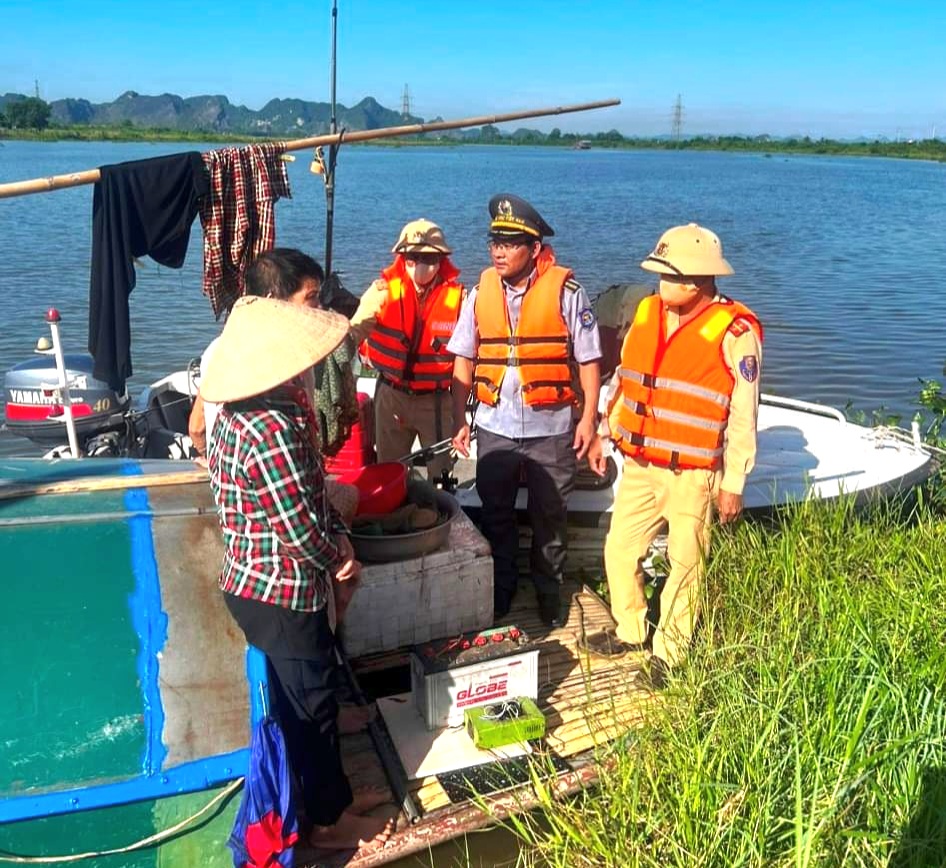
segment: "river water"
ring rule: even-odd
[[[920,378],[942,378],[946,353],[946,164],[877,159],[692,152],[570,150],[516,147],[361,147],[343,148],[339,158],[334,260],[347,286],[358,294],[390,260],[389,251],[405,221],[424,215],[442,224],[465,280],[471,286],[486,263],[487,200],[496,192],[509,191],[531,200],[557,232],[553,241],[560,261],[572,267],[593,296],[612,283],[654,280],[637,267],[666,227],[694,220],[717,231],[736,274],[719,282],[723,291],[752,307],[765,325],[764,389],[769,392],[867,411],[883,408],[911,417]],[[50,305],[60,309],[66,348],[79,352],[86,346],[92,188],[87,187],[0,201],[0,372],[29,356],[37,338],[46,333],[42,315]],[[133,391],[198,355],[219,329],[201,292],[201,236],[197,220],[185,268],[174,271],[144,260],[131,301],[135,376],[129,385]],[[181,145],[0,142],[0,182],[45,176],[184,150]],[[277,243],[298,246],[322,259],[325,220],[322,181],[309,171],[309,154],[301,154],[289,167],[293,198],[277,204]],[[481,840],[409,864],[452,864],[458,854],[492,865],[509,850],[509,841],[492,833]],[[26,442],[2,434],[0,456],[22,450]]]
[[[828,158],[751,154],[463,146],[436,148],[343,148],[339,159],[334,259],[347,286],[358,294],[390,260],[389,251],[405,221],[423,215],[442,223],[464,280],[471,286],[486,263],[487,201],[494,192],[511,191],[532,201],[556,230],[554,244],[560,260],[571,267],[593,296],[612,283],[653,280],[637,266],[667,226],[694,220],[717,230],[736,275],[719,281],[723,291],[748,304],[761,317],[766,330],[763,389],[779,394],[870,411],[884,407],[908,416],[913,412],[918,377],[943,377],[946,309],[946,164],[865,158]],[[0,371],[29,356],[36,339],[44,333],[43,312],[54,304],[63,314],[66,347],[79,351],[86,345],[92,187],[85,187],[0,201]],[[144,259],[132,299],[134,390],[199,354],[219,328],[201,291],[201,236],[196,220],[185,267],[174,271]],[[182,150],[175,144],[4,142],[0,148],[0,181],[37,177]],[[277,205],[277,243],[304,248],[321,259],[324,245],[324,199],[321,178],[309,172],[309,154],[301,153],[289,167],[293,198]]]

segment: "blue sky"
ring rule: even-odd
[[[401,3],[378,0],[339,0],[338,100],[349,105],[370,94],[389,107],[400,108],[404,84],[409,85],[415,115],[451,118],[618,97],[622,107],[528,123],[532,127],[582,131],[617,129],[631,136],[670,133],[673,102],[681,95],[684,133],[724,133],[910,137],[946,136],[946,17],[941,2],[778,2],[639,0],[588,2],[475,0]],[[328,100],[331,0],[269,2],[229,0],[0,0],[0,92],[33,92],[37,78],[42,98],[83,97],[95,102],[110,101],[128,88],[146,94],[169,92],[187,96],[216,92],[256,110],[273,96]]]

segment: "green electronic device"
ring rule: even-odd
[[[542,738],[546,730],[546,721],[544,715],[533,700],[526,696],[468,708],[464,712],[465,726],[468,734],[477,747],[483,749],[491,749]]]

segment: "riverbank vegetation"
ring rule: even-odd
[[[845,865],[939,866],[946,851],[946,607],[942,605],[946,558],[946,525],[941,514],[923,502],[906,514],[891,504],[857,513],[850,503],[811,503],[793,512],[774,527],[749,522],[717,535],[708,576],[703,628],[688,664],[649,712],[645,726],[600,752],[604,768],[599,785],[564,803],[547,800],[543,819],[518,818],[511,823],[523,841],[526,862],[551,866],[837,866]]]
[[[0,121],[0,140],[4,139],[49,142],[68,141],[152,142],[239,143],[268,140],[263,138],[246,135],[213,133],[202,131],[184,131],[167,128],[147,128],[137,127],[128,122],[115,126],[94,126],[76,125],[61,127],[46,127],[38,129],[4,128]]]
[[[946,607],[942,606],[946,564],[946,513],[941,474],[915,499],[855,509],[853,502],[812,502],[786,512],[773,522],[746,522],[717,532],[708,571],[702,626],[688,662],[648,711],[644,726],[599,750],[603,771],[598,785],[565,802],[546,798],[542,815],[526,815],[507,822],[523,842],[521,862],[546,866],[880,866],[919,868],[943,865],[946,852]],[[925,381],[920,396],[922,429],[932,445],[943,446],[946,405],[939,382]]]
[[[512,146],[539,146],[590,149],[613,149],[759,152],[767,156],[778,154],[849,156],[869,156],[946,161],[946,142],[938,139],[894,141],[845,141],[804,137],[775,138],[770,136],[698,136],[676,139],[664,137],[627,137],[615,130],[592,134],[563,133],[556,128],[547,134],[535,130],[521,129],[509,134],[494,126],[486,126],[455,135],[431,133],[415,136],[381,140],[371,144],[395,147],[414,146],[459,146],[469,144]],[[199,130],[139,127],[128,121],[112,126],[76,125],[31,127],[27,125],[6,126],[0,115],[0,138],[40,141],[80,141],[242,143],[268,140],[267,136]]]

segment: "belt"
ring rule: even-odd
[[[412,395],[432,395],[432,394],[449,392],[449,387],[429,389],[418,389],[408,386],[394,383],[382,376],[378,378],[384,385],[396,391]]]

